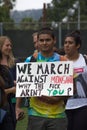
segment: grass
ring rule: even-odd
[[[25,112],[25,118],[17,122],[16,130],[26,130],[27,126],[28,116],[27,108],[24,107],[23,109]]]

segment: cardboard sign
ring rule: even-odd
[[[16,68],[17,73],[16,80],[17,85],[16,88],[16,97],[24,97],[39,96],[43,95],[50,96],[60,96],[69,95],[73,95],[73,63],[70,61],[58,61],[56,62],[37,62],[21,63],[17,63]]]

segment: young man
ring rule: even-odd
[[[42,96],[40,97],[31,97],[30,100],[30,106],[28,112],[29,117],[28,118],[28,126],[27,130],[66,130],[66,116],[64,111],[65,111],[64,101],[64,97],[56,96],[50,96],[52,97],[46,96]],[[59,54],[54,52],[53,48],[56,42],[56,39],[52,29],[48,28],[42,28],[38,33],[38,45],[40,52],[39,51],[36,60],[36,62],[51,62],[60,61],[61,57]],[[17,100],[16,109],[17,117],[18,119],[21,111],[22,113],[22,110],[20,110],[20,99]],[[30,62],[30,58],[29,56],[26,60],[26,62]]]

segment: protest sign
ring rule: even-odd
[[[69,95],[73,95],[73,65],[71,61],[59,61],[55,62],[39,62],[21,63],[17,63],[16,65],[16,69],[17,73],[16,80],[17,85],[16,88],[16,97],[24,97],[39,96],[43,95],[50,96],[60,96]]]

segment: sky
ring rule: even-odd
[[[51,3],[52,0],[16,0],[16,4],[14,8],[14,10],[24,10],[37,9],[42,9],[43,7],[43,3]]]

